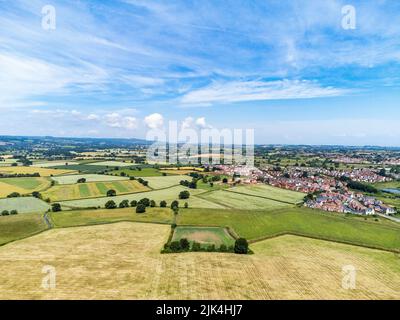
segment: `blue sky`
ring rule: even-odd
[[[139,0],[101,1],[4,1],[0,1],[0,135],[36,135],[110,137],[144,137],[148,129],[165,127],[169,120],[179,121],[184,127],[243,128],[254,128],[256,143],[375,145],[400,145],[400,1],[311,1],[307,0],[217,1],[143,1]],[[42,7],[50,4],[56,9],[56,30],[42,29]],[[356,29],[345,30],[342,26],[342,7],[349,4],[356,8]]]

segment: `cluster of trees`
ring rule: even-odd
[[[21,197],[21,194],[17,192],[13,192],[6,197],[8,198],[12,198]]]
[[[111,209],[122,208],[132,207],[136,208],[136,213],[145,213],[147,207],[155,207],[158,205],[155,201],[148,198],[144,198],[138,201],[136,200],[133,200],[129,202],[129,200],[125,200],[121,201],[118,206],[113,200],[111,200],[107,201],[105,205],[106,210],[107,209]],[[179,202],[175,199],[171,204],[171,208],[175,211],[177,211],[179,206]],[[167,206],[167,201],[163,200],[159,202],[159,207],[164,208],[168,207]],[[188,203],[184,203],[185,208],[188,208]]]
[[[164,250],[163,248],[162,253],[175,253],[192,251],[195,252],[229,252],[239,254],[245,254],[249,253],[248,243],[246,239],[240,238],[236,240],[234,246],[229,246],[229,247],[224,244],[222,244],[217,248],[214,243],[207,246],[203,246],[199,243],[195,241],[192,242],[192,245],[186,238],[182,238],[178,241],[173,241],[164,245]]]
[[[363,192],[374,193],[378,193],[378,189],[373,186],[369,184],[360,182],[354,181],[347,177],[343,176],[339,179],[342,181],[347,182],[347,186],[352,189],[354,190],[358,190]]]
[[[192,189],[196,189],[197,187],[197,180],[193,179],[192,181],[185,180],[181,180],[180,183],[180,185],[185,186]]]
[[[16,210],[7,211],[9,210],[3,210],[1,213],[2,216],[14,215],[18,214],[18,211]]]

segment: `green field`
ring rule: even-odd
[[[85,178],[87,183],[88,182],[93,182],[110,181],[127,180],[130,178],[125,177],[96,174],[83,174],[79,175],[68,175],[53,177],[51,178],[59,184],[73,184],[77,183],[77,180],[81,178]]]
[[[30,177],[24,178],[4,178],[0,179],[0,197],[5,197],[13,192],[17,192],[21,194],[29,194],[35,191],[40,191],[49,187],[50,185],[50,179],[43,177]]]
[[[149,168],[143,167],[145,168],[124,168],[116,170],[109,172],[109,174],[115,175],[119,175],[123,172],[124,173],[128,176],[141,177],[156,177],[164,175],[158,169],[149,167]]]
[[[171,241],[178,241],[183,238],[186,238],[189,242],[193,243],[195,241],[199,243],[204,246],[210,245],[214,244],[217,248],[223,244],[228,247],[234,245],[235,240],[228,232],[225,228],[217,227],[190,227],[180,226],[175,228],[173,236]]]
[[[52,187],[42,194],[44,199],[49,198],[52,202],[57,201],[63,201],[77,199],[92,198],[101,197],[105,197],[108,190],[115,190],[119,194],[125,194],[130,193],[143,192],[151,189],[144,186],[137,181],[129,180],[122,180],[120,181],[96,182],[85,183],[79,184],[56,185]]]
[[[109,223],[121,221],[143,222],[162,223],[171,224],[173,221],[173,212],[168,208],[147,208],[145,213],[139,214],[135,213],[135,208],[125,208],[121,209],[117,209],[109,210],[105,209],[91,210],[85,210],[67,211],[54,213],[50,213],[50,219],[55,227],[66,227],[88,225]]]
[[[291,204],[284,203],[256,196],[252,196],[221,190],[216,190],[218,191],[206,192],[199,197],[214,202],[226,207],[234,209],[252,209],[256,210],[265,209],[278,209],[291,206]]]
[[[87,165],[92,166],[98,166],[114,168],[115,167],[123,167],[134,166],[135,164],[130,162],[114,161],[99,161],[101,162],[97,162],[87,163]]]
[[[68,165],[58,165],[50,168],[57,169],[61,169],[66,170],[66,169],[70,170],[74,170],[78,172],[78,173],[89,174],[101,173],[105,171],[110,169],[110,167],[97,165],[97,166],[86,164],[72,164]]]
[[[0,213],[4,210],[9,210],[7,211],[16,210],[20,213],[35,212],[43,212],[47,211],[50,207],[47,203],[43,201],[33,197],[20,197],[16,198],[10,198],[0,199]]]
[[[177,176],[173,176],[153,177],[147,177],[143,179],[149,182],[149,187],[150,187],[154,189],[158,189],[167,188],[173,186],[179,185],[181,180],[187,179],[186,178],[182,176],[176,175]]]
[[[257,185],[239,186],[228,189],[228,191],[236,192],[251,195],[262,197],[279,201],[287,202],[295,204],[303,201],[305,194],[289,190],[278,188],[263,184]]]
[[[182,186],[176,186],[160,190],[156,190],[132,194],[121,195],[113,197],[108,197],[88,199],[74,200],[61,202],[64,207],[79,208],[85,208],[104,207],[105,203],[110,200],[114,201],[118,204],[125,199],[130,201],[135,200],[139,200],[143,198],[148,198],[155,201],[159,206],[159,202],[163,200],[167,201],[168,205],[174,200],[178,200],[178,196],[180,192],[185,190],[189,190],[191,195],[189,199],[183,200],[179,200],[181,207],[187,201],[190,207],[205,208],[225,208],[217,204],[194,196],[204,192],[203,190],[194,189],[194,190],[186,188]]]
[[[252,240],[270,237],[286,233],[290,233],[330,240],[400,251],[400,225],[394,223],[366,221],[337,214],[327,213],[305,208],[288,208],[284,209],[271,211],[241,210],[183,209],[179,212],[177,224],[180,225],[190,225],[230,227],[240,236]]]
[[[0,216],[0,245],[12,241],[24,238],[42,231],[47,229],[47,226],[43,219],[42,214],[34,213],[29,213],[25,214],[8,216]]]

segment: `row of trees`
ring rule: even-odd
[[[243,238],[236,239],[234,245],[229,247],[224,244],[222,244],[218,247],[215,246],[215,244],[212,244],[205,246],[195,241],[193,241],[191,245],[187,238],[182,238],[178,241],[173,241],[164,245],[164,250],[163,248],[162,253],[172,253],[187,252],[191,251],[196,252],[229,252],[239,254],[245,254],[249,253],[249,249],[247,240]]]

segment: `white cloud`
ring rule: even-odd
[[[164,120],[162,115],[158,113],[155,113],[145,117],[144,121],[147,126],[151,129],[158,129],[162,127],[163,123]]]
[[[90,114],[87,116],[87,120],[98,120],[100,117],[98,115],[94,114]]]
[[[195,123],[197,127],[201,129],[210,128],[210,127],[206,122],[205,117],[201,117],[197,119],[196,119]]]
[[[123,116],[120,114],[116,112],[108,114],[105,117],[105,124],[113,128],[117,128],[128,129],[132,130],[137,128],[137,120],[135,117],[127,116]]]
[[[347,94],[347,90],[330,87],[322,87],[317,82],[304,80],[280,80],[267,82],[261,81],[247,81],[215,82],[207,87],[192,91],[182,97],[181,104],[189,104],[226,103],[235,102],[265,100],[288,99],[299,99],[337,96]]]
[[[188,117],[186,118],[182,121],[181,128],[182,130],[190,128],[193,126],[194,119],[192,117]]]

